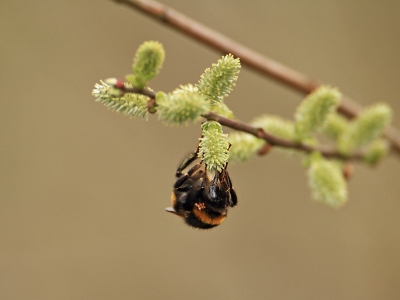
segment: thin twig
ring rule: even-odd
[[[276,136],[265,131],[261,128],[256,127],[238,120],[229,119],[215,113],[210,112],[202,116],[206,119],[217,121],[223,126],[239,131],[247,133],[264,140],[272,146],[295,149],[306,153],[310,153],[315,151],[320,152],[325,158],[335,158],[348,161],[351,160],[362,160],[365,154],[361,152],[356,152],[348,156],[343,155],[333,148],[319,147],[314,147],[306,144],[284,139]],[[115,86],[113,87],[118,88],[125,93],[133,93],[142,94],[150,97],[148,109],[154,113],[156,108],[155,98],[156,92],[145,88],[141,90],[134,88],[127,88],[123,86]]]
[[[301,73],[287,67],[252,50],[211,29],[196,21],[174,10],[167,6],[152,0],[112,0],[112,1],[123,4],[147,14],[154,18],[191,37],[196,40],[213,48],[224,54],[229,53],[240,58],[242,64],[247,66],[259,72],[264,75],[276,80],[303,93],[308,94],[321,85],[318,81],[312,79]],[[342,114],[349,118],[354,118],[361,112],[362,106],[344,95],[338,111]],[[392,126],[386,129],[384,133],[385,137],[391,142],[392,148],[398,154],[400,154],[400,132]]]
[[[306,153],[310,153],[316,151],[321,153],[324,157],[329,158],[336,158],[348,161],[349,160],[363,160],[364,154],[360,152],[353,153],[352,155],[346,156],[343,155],[333,148],[319,147],[314,147],[306,144],[288,140],[278,137],[265,131],[261,128],[254,127],[246,123],[236,120],[229,119],[215,113],[211,112],[202,116],[208,120],[213,120],[218,122],[222,125],[229,128],[248,133],[256,137],[264,140],[271,145],[286,148],[296,149]]]
[[[124,92],[122,93],[132,93],[145,95],[154,100],[156,95],[156,93],[148,88],[138,89],[134,87],[129,88],[125,87],[125,85],[121,84],[123,85],[114,85],[114,88],[116,88],[122,91]],[[119,79],[116,81],[121,82],[123,81]]]

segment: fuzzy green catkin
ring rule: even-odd
[[[278,137],[289,140],[295,140],[295,135],[294,124],[291,120],[286,120],[280,117],[272,115],[262,115],[264,116],[257,117],[251,124],[256,127],[259,127],[263,129],[267,132],[272,134]]]
[[[200,138],[199,151],[198,155],[205,164],[210,172],[215,170],[222,171],[225,167],[228,161],[229,157],[229,144],[227,140],[227,134],[223,134],[221,125],[215,121],[206,121],[202,126],[202,137]]]
[[[299,105],[295,114],[295,130],[298,141],[302,141],[313,131],[319,130],[324,124],[328,115],[336,109],[339,104],[341,97],[341,93],[337,89],[326,86],[321,86],[305,98],[300,105]]]
[[[203,74],[202,74],[197,86],[199,93],[206,97],[211,103],[216,102],[221,102],[231,91],[238,77],[241,65],[240,66],[240,61],[237,57],[236,60],[231,53],[220,58],[217,63],[213,64],[211,68],[207,68]]]
[[[148,97],[140,94],[127,93],[120,97],[121,91],[112,87],[103,81],[101,81],[101,84],[96,84],[91,94],[96,97],[96,101],[102,103],[109,109],[113,111],[120,112],[129,117],[141,117],[147,119],[148,115],[147,102],[149,99]],[[128,83],[123,83],[127,89],[133,87]]]
[[[165,123],[169,125],[185,125],[189,122],[195,122],[199,120],[202,114],[209,112],[210,106],[203,96],[199,95],[196,90],[192,85],[188,85],[184,86],[180,86],[180,88],[175,90],[170,94],[165,94],[161,92],[156,94],[157,112],[160,119]]]
[[[255,137],[249,134],[241,132],[234,132],[229,134],[228,138],[228,142],[231,144],[231,148],[229,150],[229,161],[235,163],[249,161],[250,157],[259,151],[265,143],[265,141],[261,139]]]
[[[338,141],[338,149],[343,154],[348,155],[358,147],[364,146],[373,141],[380,136],[387,125],[391,122],[392,116],[392,110],[388,105],[381,103],[366,108],[351,124],[349,128],[340,137]]]
[[[373,165],[379,162],[383,157],[387,155],[388,151],[388,144],[386,140],[380,139],[378,139],[371,143],[366,150],[366,153],[364,157],[364,161],[371,165]]]
[[[342,116],[335,112],[333,112],[328,116],[326,121],[322,129],[323,133],[324,133],[328,136],[336,140],[349,128],[350,124],[348,120]]]
[[[311,156],[310,165],[307,172],[310,186],[315,200],[319,201],[334,207],[339,207],[347,201],[347,185],[339,165],[332,161],[325,160],[319,153],[313,153]]]
[[[224,102],[214,102],[211,106],[211,111],[224,117],[231,119],[235,118],[234,117],[233,113],[229,108]]]
[[[291,141],[295,141],[296,139],[294,122],[282,118],[278,116],[270,115],[265,115],[256,118],[252,123],[253,126],[261,128],[267,132],[277,137],[287,140]],[[303,143],[311,146],[316,146],[318,142],[316,138],[312,136],[307,136],[309,137],[304,138]],[[281,151],[287,154],[293,154],[298,150],[276,147]]]
[[[135,55],[134,60],[132,67],[134,75],[127,75],[127,80],[136,88],[140,89],[144,88],[147,84],[147,82],[158,74],[163,64],[165,57],[165,52],[162,44],[156,41],[146,41],[139,47]]]

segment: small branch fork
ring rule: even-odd
[[[226,118],[213,112],[210,112],[202,116],[206,119],[216,121],[223,126],[239,131],[247,133],[264,140],[270,145],[285,148],[297,149],[306,153],[310,153],[316,151],[321,153],[324,157],[341,159],[347,161],[354,160],[352,161],[362,160],[365,154],[361,152],[356,152],[348,156],[343,155],[333,148],[321,147],[314,147],[306,144],[288,140],[278,137],[267,132],[260,128],[255,127],[243,122]],[[155,92],[145,88],[141,90],[134,88],[127,88],[123,85],[121,80],[117,80],[118,83],[114,87],[126,93],[135,93],[144,95],[149,97],[148,105],[148,109],[151,114],[156,112]]]
[[[174,10],[167,6],[152,0],[111,0],[130,7],[146,14],[162,22],[196,40],[224,54],[231,53],[236,57],[240,58],[242,64],[247,66],[257,71],[263,75],[271,78],[307,95],[322,84],[308,77],[301,73],[287,67],[252,50],[211,29],[196,21]],[[361,112],[362,106],[344,95],[337,112],[349,118],[354,118]],[[400,156],[400,132],[392,126],[386,129],[384,133],[385,137],[391,142],[392,149]]]

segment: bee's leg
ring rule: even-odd
[[[200,162],[195,165],[185,174],[180,173],[180,175],[176,182],[175,181],[174,188],[179,188],[182,184],[184,182],[194,173],[201,167],[201,162]]]
[[[231,197],[231,202],[232,202],[230,206],[232,206],[232,207],[237,205],[237,196],[232,184],[232,182],[230,178],[229,174],[227,170],[225,170],[226,174],[226,179],[229,189]]]
[[[197,159],[197,151],[189,154],[182,162],[178,168],[176,172],[176,177],[180,178],[183,174],[182,171],[187,167],[195,160]]]
[[[187,167],[195,160],[198,158],[199,146],[199,144],[198,143],[197,149],[193,152],[188,155],[182,162],[178,168],[176,172],[176,177],[178,177],[182,176],[182,171]]]
[[[193,188],[190,190],[188,192],[187,196],[183,198],[178,200],[185,211],[190,211],[192,210],[194,205],[199,202],[202,198],[202,196],[204,188],[200,187],[198,188]]]

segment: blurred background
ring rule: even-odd
[[[188,152],[195,149],[200,132],[199,124],[178,128],[166,127],[153,116],[147,121],[129,119],[108,110],[91,96],[94,83],[110,77],[122,77],[131,72],[132,58],[138,46],[145,40],[159,40],[166,48],[166,59],[162,73],[150,83],[155,90],[172,91],[180,84],[195,83],[203,71],[222,56],[218,53],[129,8],[110,1],[2,1],[0,8],[1,159],[0,178],[0,299],[360,299],[400,299],[400,156],[390,156],[375,169],[359,164],[349,184],[350,199],[342,209],[336,210],[312,200],[304,170],[298,157],[288,157],[276,151],[245,164],[230,166],[230,173],[239,198],[239,206],[230,210],[228,219],[220,226],[208,231],[195,230],[184,225],[182,220],[165,212],[164,208],[170,205],[170,195],[177,165]],[[364,105],[384,100],[393,107],[395,114],[394,126],[400,127],[399,77],[400,29],[400,1],[325,1],[189,1],[165,0],[165,4],[207,25],[261,53],[323,82],[338,86],[342,92]],[[302,95],[243,67],[236,87],[226,101],[239,120],[248,121],[262,112],[291,118]]]

